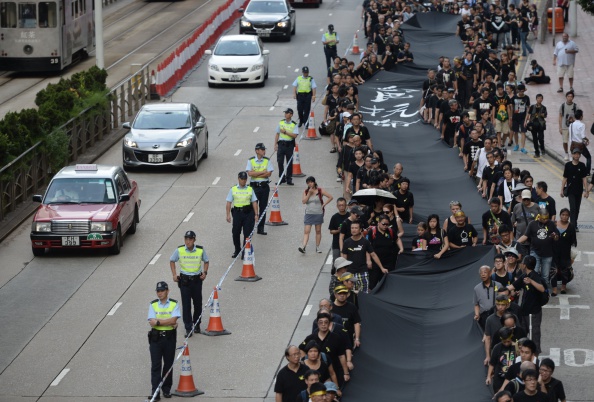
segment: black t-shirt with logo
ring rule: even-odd
[[[553,222],[549,220],[548,222],[544,224],[537,220],[529,223],[524,234],[529,238],[531,251],[533,251],[540,257],[553,257],[553,248],[555,240],[551,237],[553,233],[559,234],[558,230]]]
[[[458,246],[472,246],[473,242],[473,238],[477,237],[477,234],[473,226],[469,224],[465,224],[462,228],[457,225],[448,225],[448,234],[447,232],[449,242]]]
[[[567,179],[568,190],[568,194],[572,194],[580,197],[584,189],[583,184],[583,178],[586,177],[588,172],[584,163],[580,161],[576,166],[571,161],[566,163],[564,168],[563,177]]]
[[[340,253],[346,254],[346,259],[353,262],[347,268],[348,272],[362,274],[368,271],[366,253],[373,253],[373,248],[370,242],[366,238],[362,237],[359,240],[355,240],[351,237],[343,241],[343,248]]]

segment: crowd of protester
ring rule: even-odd
[[[358,294],[368,292],[377,286],[384,275],[395,269],[398,255],[406,250],[430,253],[438,260],[449,250],[478,246],[493,247],[495,256],[492,264],[479,267],[480,282],[474,290],[474,318],[484,333],[486,385],[492,387],[495,402],[566,401],[562,382],[552,377],[556,366],[550,358],[540,360],[542,308],[550,298],[568,292],[567,285],[573,278],[572,265],[576,255],[579,210],[582,197],[587,197],[592,187],[586,180],[592,170],[582,111],[574,105],[572,90],[566,93],[566,100],[559,108],[559,119],[564,141],[566,163],[558,195],[568,198],[570,207],[559,210],[546,182],[535,182],[530,172],[516,168],[507,158],[512,151],[527,154],[526,133],[532,133],[535,158],[546,155],[544,135],[548,113],[540,93],[532,100],[526,93],[526,85],[548,84],[550,80],[536,60],[531,60],[531,71],[523,81],[516,70],[519,58],[533,52],[527,40],[530,32],[536,40],[538,23],[535,5],[523,0],[518,3],[496,0],[481,5],[434,0],[424,7],[399,1],[365,0],[362,15],[368,42],[357,63],[338,56],[328,71],[328,83],[323,102],[325,108],[320,133],[330,135],[331,153],[337,153],[337,181],[343,183],[343,195],[336,200],[337,212],[331,217],[328,228],[332,237],[333,266],[328,298],[322,299],[310,335],[298,345],[291,345],[284,351],[288,364],[279,371],[275,384],[276,401],[338,401],[354,367],[353,356],[362,341],[362,318],[358,311]],[[371,132],[360,113],[357,85],[362,84],[380,70],[397,68],[398,64],[414,62],[413,50],[399,27],[417,11],[434,11],[461,15],[456,33],[465,48],[461,54],[437,58],[435,68],[428,71],[419,112],[423,123],[435,127],[440,138],[450,147],[458,147],[462,169],[476,182],[478,192],[487,204],[481,222],[472,223],[457,200],[449,203],[451,215],[447,217],[432,214],[420,223],[414,216],[413,184],[404,174],[404,166],[397,162],[390,173],[381,151],[373,146]],[[352,195],[364,189],[386,190],[391,196],[378,197],[371,203]],[[404,245],[404,224],[417,223],[416,236]],[[587,165],[580,161],[582,155],[587,156]]]

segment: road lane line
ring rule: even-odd
[[[285,91],[288,87],[288,85],[284,85],[283,88]]]
[[[189,222],[189,221],[192,217],[194,214],[194,212],[190,212],[183,221],[184,222]]]
[[[212,185],[215,185],[220,181],[221,177],[216,177],[214,181],[213,180]]]
[[[302,315],[304,316],[308,316],[309,315],[311,310],[313,306],[311,305],[307,305],[305,309],[304,310]]]
[[[329,13],[329,16],[332,16],[332,13]]]
[[[271,111],[272,111],[276,108],[273,106],[268,109]]]
[[[113,316],[117,310],[123,303],[121,302],[117,302],[108,313],[107,315],[109,316]]]
[[[299,69],[298,68],[293,71],[298,72],[299,72]]]
[[[69,368],[65,368],[67,369],[63,369],[62,371],[54,380],[50,385],[51,386],[57,386],[60,382],[67,374],[70,370]]]
[[[257,133],[259,131],[260,127],[255,127],[253,131],[255,133]]]
[[[329,254],[325,263],[327,265],[328,265],[332,264],[333,256],[331,253],[330,256]]]
[[[238,156],[242,151],[242,149],[238,149],[235,153],[234,156]]]
[[[309,55],[310,54],[306,54],[303,56],[307,58]]]
[[[316,41],[314,41],[313,40],[312,45],[315,45],[316,43]]]
[[[160,258],[161,254],[156,254],[149,263],[149,265],[154,265],[157,261]]]

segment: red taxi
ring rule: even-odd
[[[125,233],[134,234],[139,220],[139,208],[141,203],[137,183],[129,178],[121,167],[91,164],[63,167],[51,181],[44,195],[34,195],[32,200],[41,203],[34,216],[31,231],[32,251],[35,256],[44,255],[46,249],[57,248],[108,248],[111,254],[119,254]]]

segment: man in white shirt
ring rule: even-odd
[[[582,152],[582,154],[586,159],[586,167],[588,176],[590,175],[591,169],[591,156],[588,149],[589,141],[586,136],[586,125],[582,122],[583,116],[583,111],[579,108],[575,113],[575,120],[570,124],[569,129],[571,149],[580,148]]]
[[[578,53],[579,49],[576,43],[569,39],[569,35],[567,33],[563,33],[562,40],[557,43],[554,52],[553,65],[557,67],[560,89],[556,92],[563,93],[563,82],[566,73],[570,84],[570,91],[574,91],[573,86],[575,55]]]

